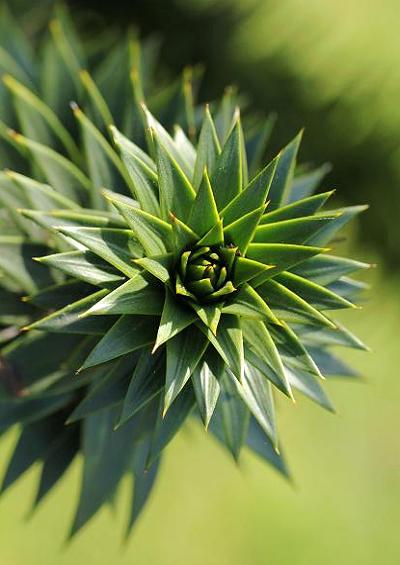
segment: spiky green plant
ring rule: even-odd
[[[125,65],[101,61],[102,73],[89,74],[70,22],[63,13],[52,25],[54,46],[45,50],[49,57],[58,56],[55,64],[44,63],[44,82],[54,82],[52,90],[64,94],[64,81],[71,85],[78,103],[71,104],[79,133],[51,107],[39,88],[36,93],[11,72],[3,79],[19,119],[12,129],[2,129],[24,173],[9,170],[0,176],[0,198],[4,210],[0,250],[3,337],[8,342],[1,351],[0,431],[19,423],[21,432],[3,481],[3,491],[37,460],[43,463],[36,503],[56,484],[78,452],[83,455],[83,475],[80,499],[72,532],[78,531],[112,496],[125,473],[134,476],[130,529],[152,490],[163,450],[190,414],[199,420],[236,458],[246,445],[285,475],[287,471],[278,443],[273,401],[277,393],[292,398],[296,389],[329,410],[333,408],[322,387],[322,376],[353,374],[329,349],[335,345],[363,348],[361,342],[326,312],[352,306],[363,286],[348,275],[368,265],[332,255],[325,245],[361,208],[321,211],[332,192],[313,195],[324,171],[294,177],[300,134],[263,169],[258,164],[270,122],[244,134],[232,91],[220,103],[201,109],[195,107],[188,77],[145,101],[144,79],[148,58],[139,59],[137,43]],[[130,77],[130,92],[119,85]],[[173,122],[180,122],[172,136],[169,131]]]

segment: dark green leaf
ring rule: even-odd
[[[196,189],[200,186],[205,168],[212,174],[216,160],[221,151],[220,145],[213,120],[207,105],[205,110],[197,148],[197,155],[194,169],[193,184]]]
[[[168,341],[166,347],[166,362],[164,402],[163,417],[168,410],[185,385],[196,368],[207,347],[208,343],[207,338],[194,328],[188,328],[177,335]]]
[[[267,224],[271,222],[275,222],[293,219],[299,217],[311,216],[320,209],[334,192],[333,190],[296,201],[291,204],[278,208],[272,211],[268,210],[261,220],[259,224]]]
[[[239,219],[230,224],[224,228],[225,241],[238,247],[243,256],[246,252],[249,244],[252,240],[255,233],[257,235],[256,229],[266,206],[263,204],[262,206],[246,214]]]
[[[123,216],[148,255],[155,255],[164,254],[167,250],[168,244],[171,240],[172,234],[172,230],[170,225],[159,218],[152,215],[138,208],[122,203],[117,199],[111,198],[110,200]]]
[[[164,294],[163,290],[158,283],[145,272],[144,274],[138,273],[133,277],[108,294],[103,297],[99,296],[99,300],[87,309],[85,316],[119,314],[134,314],[157,315],[161,314],[164,302]]]
[[[183,171],[173,157],[156,136],[157,158],[157,167],[159,178],[159,184],[161,211],[164,220],[168,219],[171,212],[175,215],[183,220],[187,218],[193,202],[195,198],[195,192],[188,179]]]
[[[247,187],[230,202],[227,205],[220,214],[224,220],[225,224],[229,224],[241,218],[245,215],[266,203],[268,194],[275,172],[277,161],[276,157],[253,179]]]
[[[254,236],[254,243],[289,243],[302,244],[306,242],[314,241],[313,235],[331,223],[335,222],[337,215],[321,215],[317,216],[304,217],[286,220],[282,220],[277,222],[272,222],[258,226]]]
[[[179,301],[167,290],[165,294],[165,302],[157,334],[156,342],[154,347],[154,351],[166,342],[175,336],[196,320],[196,314],[180,301]]]
[[[127,315],[120,318],[104,336],[98,343],[85,361],[81,369],[85,369],[108,361],[154,343],[156,331],[156,319],[149,316],[131,316]]]
[[[160,208],[157,197],[158,192],[156,171],[154,162],[139,147],[129,140],[120,132],[115,127],[111,127],[111,131],[114,141],[120,152],[122,159],[131,179],[131,184],[133,192],[140,203],[142,210],[156,216],[160,216]]]
[[[90,251],[73,251],[71,252],[59,253],[42,257],[36,259],[41,263],[58,269],[68,275],[96,286],[111,288],[124,280],[124,276],[119,273],[108,263]]]
[[[201,415],[205,428],[207,429],[215,409],[220,392],[219,380],[224,370],[224,363],[221,357],[213,349],[208,348],[203,358],[194,371],[191,378],[192,383],[196,398],[197,405]]]
[[[162,451],[173,438],[182,426],[187,417],[194,406],[195,400],[192,388],[188,384],[178,396],[164,417],[162,416],[164,408],[164,399],[160,398],[157,420],[155,426],[151,439],[151,446],[146,465],[149,469],[159,457]]]
[[[86,313],[90,308],[97,304],[99,300],[107,294],[109,290],[103,289],[91,295],[66,306],[63,308],[39,320],[34,322],[25,329],[35,329],[49,332],[64,333],[74,333],[90,335],[102,335],[107,332],[113,322],[115,322],[115,318],[104,318],[100,319],[88,317],[82,317],[82,314]]]
[[[254,418],[251,418],[250,421],[248,434],[246,442],[249,448],[287,478],[289,475],[286,463],[281,454],[278,453],[274,447],[272,442],[266,437],[264,432]]]
[[[245,283],[242,285],[232,301],[226,303],[223,307],[222,312],[226,314],[234,314],[241,317],[265,320],[271,323],[279,324],[279,321],[266,303],[256,290],[252,288],[249,284]]]
[[[161,359],[156,355],[152,355],[149,351],[143,350],[136,365],[125,396],[117,427],[121,426],[131,418],[142,408],[158,395],[163,388],[165,377]]]
[[[86,247],[91,251],[109,263],[127,276],[132,277],[137,274],[138,268],[133,264],[133,259],[141,257],[142,253],[137,241],[130,230],[99,228],[77,228],[69,227],[59,229],[62,234],[80,243]]]
[[[269,196],[271,203],[271,210],[287,204],[290,198],[290,190],[296,164],[296,160],[299,147],[302,137],[302,130],[286,147],[282,149],[278,156],[278,161],[273,180],[270,189]]]
[[[204,169],[202,179],[195,200],[193,203],[187,224],[197,233],[201,236],[208,232],[219,220],[219,216],[213,192],[208,175],[207,169]]]
[[[102,375],[92,383],[87,394],[70,415],[67,422],[69,424],[73,422],[87,418],[90,415],[104,409],[108,409],[121,403],[124,399],[129,385],[131,368],[135,360],[131,355],[120,358],[111,364],[109,369],[104,376]]]
[[[221,154],[217,157],[211,179],[211,185],[213,189],[216,203],[220,211],[239,194],[243,187],[243,163],[244,157],[242,143],[242,132],[240,122],[238,118],[227,140],[223,146]]]

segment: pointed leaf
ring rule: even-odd
[[[159,467],[159,459],[154,462],[149,468],[146,465],[149,455],[150,445],[149,439],[146,439],[140,443],[135,445],[133,453],[133,457],[131,465],[134,477],[133,493],[127,533],[129,534],[146,504],[154,485],[157,475]]]
[[[278,282],[274,279],[270,279],[262,284],[257,289],[260,294],[268,303],[278,317],[290,323],[293,322],[321,324],[333,327],[333,323],[309,303],[294,292]]]
[[[296,201],[291,204],[281,207],[271,211],[267,210],[260,222],[260,224],[267,224],[271,222],[275,222],[293,219],[299,217],[311,216],[320,209],[334,192],[333,190]]]
[[[264,203],[262,206],[246,214],[239,219],[230,224],[224,228],[224,238],[227,243],[233,244],[239,248],[240,252],[244,255],[246,252],[249,244],[252,240],[261,217],[262,217],[265,207]]]
[[[55,446],[46,455],[43,464],[39,484],[34,503],[35,508],[58,482],[69,468],[79,450],[79,439],[78,428],[75,426],[69,426],[66,430]]]
[[[295,177],[293,181],[289,197],[289,202],[294,202],[309,196],[315,192],[323,178],[330,172],[332,167],[329,163],[325,163],[318,168]]]
[[[91,383],[89,391],[69,416],[67,422],[69,424],[86,418],[90,415],[101,410],[108,409],[118,405],[124,400],[128,387],[130,379],[130,367],[134,362],[133,356],[125,356],[110,364],[109,370]]]
[[[267,304],[254,288],[245,282],[235,296],[232,302],[228,302],[223,306],[222,311],[225,314],[234,314],[241,317],[260,319],[279,325],[279,321]]]
[[[214,413],[217,418],[213,418],[210,424],[210,429],[213,430],[213,425],[219,423],[222,429],[222,440],[233,456],[235,460],[239,459],[240,452],[243,446],[247,436],[249,420],[249,411],[239,396],[236,391],[236,387],[225,372],[219,381],[220,387],[220,394],[215,412]]]
[[[244,368],[244,360],[243,337],[241,326],[238,317],[233,315],[228,314],[223,316],[218,327],[217,334],[217,340],[224,351],[228,360],[228,364],[237,379],[242,380]]]
[[[136,365],[125,396],[117,426],[118,427],[124,424],[138,412],[142,408],[157,396],[163,390],[165,377],[160,357],[153,355],[148,351],[144,350],[141,354]]]
[[[162,287],[145,273],[144,275],[137,273],[135,276],[127,281],[98,301],[85,311],[85,317],[94,315],[127,314],[161,315],[164,301],[164,295]]]
[[[172,227],[173,239],[175,249],[179,251],[187,247],[192,245],[199,240],[199,236],[187,225],[176,217],[172,212],[170,215],[170,219]]]
[[[131,192],[134,193],[133,183],[125,167],[117,154],[102,134],[93,123],[79,108],[76,104],[72,105],[73,112],[80,125],[81,129],[89,175],[92,181],[91,194],[91,203],[93,207],[97,207],[104,208],[104,201],[101,194],[100,189],[104,187],[123,193],[126,192],[127,187],[131,188]]]
[[[196,314],[180,301],[179,301],[167,290],[165,294],[165,300],[160,323],[157,334],[156,342],[153,351],[172,338],[196,320]]]
[[[174,263],[174,256],[171,252],[170,254],[158,255],[150,257],[144,257],[140,259],[136,259],[135,262],[137,264],[162,282],[166,284],[170,283],[170,271],[172,270]]]
[[[271,203],[271,209],[274,209],[286,204],[290,198],[290,189],[294,173],[296,163],[296,159],[303,132],[301,131],[286,147],[282,149],[278,156],[278,161],[273,181],[270,188],[269,196]]]
[[[316,216],[298,218],[273,222],[258,226],[253,241],[256,243],[293,243],[298,244],[309,243],[310,238],[317,232],[336,220],[338,216],[332,215]]]
[[[221,309],[219,305],[204,305],[198,304],[191,300],[189,303],[196,313],[202,322],[211,330],[214,335],[216,335],[217,329],[221,316]]]
[[[4,83],[14,96],[17,104],[17,109],[24,133],[27,137],[46,145],[53,145],[53,136],[60,141],[72,160],[79,163],[81,159],[79,150],[70,134],[50,107],[48,106],[28,88],[10,75],[3,76]]]
[[[193,184],[196,189],[201,185],[203,174],[205,168],[212,174],[216,160],[221,151],[220,145],[213,120],[207,105],[204,112],[202,125],[199,137],[193,180]]]
[[[156,137],[157,165],[159,184],[161,211],[163,219],[168,219],[170,211],[184,221],[187,217],[195,197],[195,192],[189,181],[178,164],[164,146],[160,142]]]
[[[36,329],[44,331],[60,333],[74,333],[90,335],[103,335],[109,328],[112,323],[115,322],[115,318],[106,319],[82,318],[82,314],[95,305],[108,293],[108,290],[103,289],[91,295],[66,306],[63,308],[31,324],[25,329]]]
[[[154,343],[156,331],[156,319],[146,316],[122,316],[102,338],[90,353],[80,370],[97,365],[139,349]]]
[[[223,225],[222,220],[220,220],[196,243],[201,246],[205,246],[222,245],[224,242],[224,238]]]
[[[247,253],[248,258],[270,265],[275,265],[264,274],[262,274],[253,281],[252,286],[256,287],[268,278],[293,266],[317,254],[327,251],[322,248],[290,244],[270,244],[257,243],[249,245]]]
[[[73,252],[58,253],[37,258],[36,260],[43,264],[57,269],[70,276],[97,286],[108,288],[113,288],[118,283],[123,281],[125,278],[108,263],[90,251],[71,251]]]
[[[242,144],[242,135],[240,121],[238,118],[229,136],[222,149],[221,153],[216,160],[214,170],[211,179],[211,185],[213,189],[216,202],[219,210],[221,210],[239,194],[242,189],[243,179],[243,160],[244,158]]]
[[[13,133],[13,139],[21,146],[28,149],[35,161],[43,172],[49,184],[63,195],[79,202],[86,202],[91,188],[91,183],[89,179],[77,166],[62,155],[51,148],[29,139],[17,133]]]
[[[257,175],[243,191],[239,194],[221,211],[220,215],[224,220],[225,224],[229,224],[243,217],[243,216],[265,204],[267,199],[269,190],[274,176],[277,163],[277,158],[275,158]]]
[[[113,493],[128,467],[133,447],[131,438],[133,429],[128,425],[116,431],[112,430],[116,415],[116,408],[106,410],[102,410],[91,415],[84,420],[83,429],[83,446],[84,466],[81,490],[79,502],[71,532],[71,536],[77,533],[100,508]]]
[[[159,457],[162,451],[173,438],[182,426],[187,417],[194,406],[195,400],[192,388],[187,385],[182,391],[171,406],[167,413],[162,417],[164,402],[163,398],[160,399],[158,416],[151,439],[151,446],[146,467],[149,468]]]
[[[172,234],[172,230],[170,225],[162,220],[138,208],[133,207],[123,203],[115,199],[110,198],[111,201],[125,219],[139,241],[148,255],[157,255],[166,253],[168,243],[171,239]]]
[[[251,418],[250,420],[248,436],[246,441],[249,448],[260,457],[265,460],[279,472],[286,477],[289,477],[289,473],[287,468],[286,463],[281,454],[278,454],[273,444],[266,436],[261,427],[255,419]]]
[[[195,200],[193,203],[189,218],[187,223],[194,231],[202,236],[212,228],[219,220],[219,215],[207,171],[207,169],[204,169],[202,178]]]
[[[263,322],[255,320],[249,320],[243,319],[241,322],[243,332],[243,336],[249,346],[261,359],[265,359],[273,368],[282,384],[285,391],[288,396],[291,396],[291,391],[286,376],[281,357],[270,333]]]
[[[206,349],[208,344],[208,339],[194,328],[190,328],[183,331],[167,342],[166,349],[166,362],[165,385],[164,403],[163,416],[165,414],[184,387],[198,364]]]
[[[231,374],[231,381],[242,399],[269,439],[273,442],[274,446],[277,446],[277,433],[275,419],[275,414],[273,398],[272,394],[271,383],[265,378],[263,374],[250,364],[246,363],[245,366],[244,377],[241,383]]]
[[[233,281],[236,286],[239,286],[244,283],[253,279],[257,276],[265,274],[267,270],[268,270],[274,267],[269,265],[243,257],[237,256],[234,265]]]
[[[368,206],[351,206],[330,213],[336,214],[334,221],[328,223],[320,228],[317,233],[313,234],[306,242],[313,245],[326,245],[331,240],[333,236],[358,214],[368,209]]]
[[[220,356],[217,355],[215,351],[209,348],[205,353],[203,358],[194,371],[191,378],[192,383],[196,398],[197,405],[199,409],[205,428],[207,429],[215,409],[220,392],[219,380],[224,370],[224,364]]]
[[[142,210],[158,217],[160,214],[160,208],[157,197],[158,190],[157,187],[157,179],[154,162],[137,146],[114,127],[110,127],[114,141],[120,152],[122,160],[130,176],[132,189],[136,197],[140,202]]]
[[[344,275],[350,274],[362,269],[367,269],[371,267],[371,265],[350,259],[329,255],[319,255],[321,256],[312,257],[291,269],[294,273],[299,275],[318,284],[326,285],[331,283]]]
[[[138,271],[138,267],[133,264],[133,259],[141,257],[142,254],[137,241],[130,230],[99,228],[80,228],[66,227],[59,230],[62,234],[82,244],[94,253],[109,263],[117,269],[126,275],[132,277],[136,275]]]
[[[313,282],[292,273],[282,273],[276,277],[276,281],[284,285],[285,287],[294,292],[307,302],[316,308],[323,310],[324,309],[330,309],[351,308],[355,306],[346,299],[326,288]]]

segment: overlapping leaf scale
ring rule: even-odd
[[[334,409],[323,388],[322,376],[352,376],[352,371],[328,349],[339,345],[364,349],[364,345],[336,321],[327,317],[327,310],[352,307],[365,286],[349,277],[369,265],[332,255],[326,247],[340,229],[364,207],[326,211],[322,210],[333,191],[313,195],[328,166],[296,175],[301,132],[263,169],[261,159],[273,120],[249,126],[240,118],[234,90],[228,89],[220,102],[194,111],[191,72],[152,96],[148,73],[157,50],[153,42],[142,48],[131,36],[111,47],[98,41],[99,66],[93,70],[67,12],[59,7],[43,52],[43,84],[32,71],[31,53],[21,59],[14,51],[6,61],[4,83],[10,115],[0,115],[0,133],[6,141],[12,171],[0,174],[0,204],[9,217],[0,226],[1,295],[9,308],[0,307],[0,322],[7,344],[1,351],[0,431],[18,422],[24,427],[5,478],[5,489],[39,459],[43,465],[36,505],[65,472],[78,452],[83,453],[82,491],[72,531],[73,535],[112,497],[125,472],[133,476],[133,494],[128,530],[135,523],[153,487],[161,453],[191,413],[199,414],[205,426],[238,459],[245,445],[285,476],[288,469],[278,448],[273,389],[291,398],[295,389],[330,411]],[[194,301],[176,272],[194,246],[219,251],[231,284],[229,294],[220,289],[209,294],[215,302]],[[56,73],[53,86],[48,80],[52,69]],[[21,325],[31,331],[18,336]],[[66,104],[75,99],[71,112]]]

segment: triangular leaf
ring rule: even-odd
[[[193,230],[195,232],[202,236],[212,228],[219,220],[219,216],[213,192],[207,172],[205,168],[203,175],[195,200],[193,203],[189,218],[187,223]]]
[[[238,247],[241,253],[244,255],[249,244],[252,240],[261,217],[262,217],[265,207],[264,203],[262,206],[246,214],[239,219],[228,225],[224,229],[225,240],[228,244],[232,244]]]
[[[204,113],[203,120],[198,142],[196,159],[193,178],[193,184],[196,189],[200,186],[203,178],[203,173],[205,168],[212,174],[216,160],[221,151],[220,145],[213,120],[207,104]]]
[[[167,342],[166,349],[166,363],[165,384],[164,407],[163,414],[165,414],[181,391],[197,366],[207,347],[208,343],[208,339],[194,328],[190,328],[181,332],[172,339]]]
[[[261,359],[266,359],[274,369],[280,380],[287,395],[291,397],[291,391],[286,376],[281,357],[274,341],[272,338],[270,333],[263,322],[255,320],[249,320],[243,319],[241,323],[243,331],[243,337],[247,342],[249,347],[254,350]]]
[[[303,132],[301,130],[298,135],[284,148],[281,151],[278,156],[278,161],[273,181],[270,188],[269,196],[271,209],[274,209],[286,204],[290,198],[290,190],[295,168],[297,155]]]
[[[168,219],[171,212],[185,221],[195,198],[195,192],[188,179],[178,164],[156,136],[156,156],[159,184],[161,211],[163,219]]]
[[[116,199],[110,198],[111,201],[126,220],[143,247],[147,255],[156,255],[165,253],[172,234],[172,230],[170,225],[159,218],[148,213],[138,208],[126,204]]]
[[[269,190],[274,177],[277,161],[276,157],[255,177],[243,191],[239,194],[221,211],[220,215],[224,220],[225,224],[229,224],[243,217],[243,216],[265,204],[267,199]]]
[[[154,347],[154,351],[167,341],[172,338],[196,320],[196,314],[180,301],[179,301],[167,290],[165,294],[165,300],[160,323],[157,334],[156,342]]]
[[[310,238],[317,232],[336,220],[336,215],[323,215],[319,216],[302,217],[293,219],[269,223],[258,226],[253,239],[254,243],[293,243],[298,244],[309,243]]]
[[[333,190],[296,201],[293,203],[276,209],[272,211],[267,210],[260,222],[260,224],[267,224],[271,222],[276,222],[301,217],[310,216],[317,212],[334,192]]]
[[[70,276],[97,286],[108,288],[113,288],[117,283],[121,283],[125,278],[108,263],[90,251],[71,251],[73,252],[58,253],[37,258],[35,259],[43,264],[57,269]]]
[[[223,316],[219,324],[216,337],[220,345],[224,351],[228,360],[228,364],[237,379],[242,380],[244,368],[244,360],[243,337],[241,326],[238,317],[233,315],[228,314]]]
[[[160,315],[162,311],[164,300],[163,289],[152,279],[145,272],[144,277],[141,273],[137,273],[134,277],[128,280],[106,296],[98,301],[85,312],[85,316],[119,314],[133,314]]]
[[[223,313],[228,314],[228,313],[237,315],[237,316],[264,320],[279,325],[279,321],[267,304],[254,288],[245,282],[239,290],[232,301],[225,304],[222,309]]]
[[[220,356],[213,350],[209,348],[206,352],[201,362],[197,366],[192,375],[191,379],[196,398],[197,405],[199,409],[205,428],[207,429],[215,409],[220,392],[219,380],[224,370],[224,363]]]
[[[117,427],[121,426],[131,418],[144,406],[160,393],[164,385],[165,378],[163,368],[160,357],[153,355],[148,351],[144,350],[141,354],[136,365],[125,396]]]
[[[80,370],[100,364],[154,343],[156,331],[156,319],[149,316],[131,316],[127,315],[120,318],[104,336],[92,350]]]
[[[135,258],[140,258],[142,253],[137,241],[130,230],[103,228],[80,228],[66,227],[59,230],[62,234],[77,241],[86,247],[91,251],[109,263],[117,269],[126,275],[132,277],[137,274],[138,269],[132,261]]]
[[[240,121],[238,118],[229,136],[222,149],[221,153],[216,160],[214,170],[211,176],[211,185],[214,191],[215,199],[219,210],[225,208],[229,202],[239,194],[242,189],[243,179],[243,163],[242,134]]]

